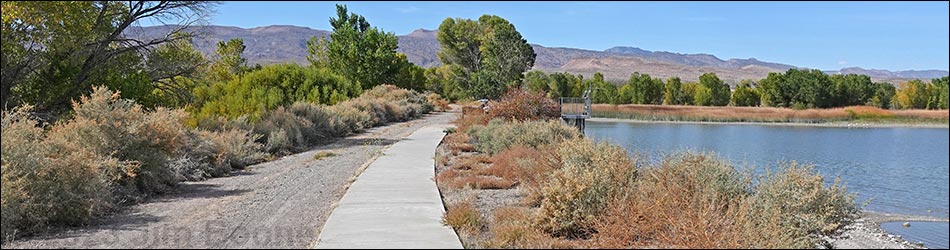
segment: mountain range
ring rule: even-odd
[[[661,78],[679,77],[687,81],[695,81],[703,73],[714,72],[727,83],[735,83],[742,79],[760,79],[766,77],[769,72],[783,72],[791,68],[807,68],[780,63],[760,61],[754,58],[723,60],[711,54],[685,54],[661,51],[651,51],[633,47],[615,47],[602,51],[572,48],[548,47],[536,44],[531,44],[537,56],[534,69],[549,72],[568,72],[589,77],[595,72],[602,72],[606,79],[613,81],[626,81],[631,73],[638,72]],[[207,55],[213,55],[219,41],[235,38],[242,38],[246,47],[244,54],[250,64],[268,64],[289,62],[301,64],[306,64],[307,49],[306,42],[312,36],[328,36],[330,32],[304,27],[285,25],[276,25],[246,29],[237,27],[210,25],[190,27],[188,31],[197,36],[192,42],[198,50]],[[442,65],[437,55],[439,44],[436,38],[437,31],[433,30],[418,29],[408,34],[398,36],[399,44],[397,51],[406,54],[409,61],[424,67],[432,67]],[[847,74],[852,73],[868,75],[876,81],[896,82],[913,78],[926,79],[943,77],[950,74],[947,70],[922,70],[894,71],[849,67],[838,70],[824,70],[829,74]],[[124,35],[133,38],[145,39],[163,35],[174,28],[173,26],[131,27]]]

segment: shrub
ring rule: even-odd
[[[489,229],[492,236],[487,244],[487,248],[504,248],[527,249],[552,249],[571,248],[570,244],[562,240],[550,237],[542,231],[534,227],[531,221],[532,215],[530,209],[519,207],[501,207],[492,211],[492,223]]]
[[[187,129],[182,122],[186,116],[182,110],[170,110],[160,107],[151,112],[143,110],[141,106],[129,100],[120,99],[119,94],[98,86],[91,95],[73,103],[73,117],[51,126],[48,132],[39,127],[39,123],[29,115],[30,107],[22,107],[3,115],[3,237],[11,237],[18,231],[28,233],[34,232],[50,224],[74,225],[84,223],[97,214],[105,212],[115,204],[133,202],[151,194],[163,192],[182,179],[195,179],[226,174],[233,168],[239,168],[260,161],[263,157],[255,137],[247,131],[235,128],[219,132]]]
[[[526,194],[525,201],[529,204],[537,204],[541,198],[541,187],[546,181],[550,173],[557,169],[557,163],[550,157],[554,152],[552,147],[545,147],[541,150],[529,147],[519,145],[503,151],[491,157],[492,164],[484,170],[484,174],[488,174],[519,182],[519,186]]]
[[[305,67],[293,64],[278,64],[267,66],[226,82],[219,82],[206,87],[201,87],[194,90],[197,101],[194,114],[197,118],[217,116],[223,116],[231,118],[248,115],[252,121],[257,121],[264,112],[299,102],[327,104],[331,105],[358,95],[361,90],[358,84],[353,83],[327,69],[311,67]]]
[[[364,129],[375,125],[371,122],[372,117],[367,111],[361,110],[351,105],[337,104],[339,105],[330,106],[328,109],[334,116],[335,123],[334,134],[343,136],[362,131]]]
[[[474,233],[480,230],[482,226],[482,220],[480,217],[479,213],[475,208],[472,200],[465,200],[454,204],[449,207],[443,216],[442,222],[446,225],[450,226],[457,231],[464,233]]]
[[[509,120],[544,120],[560,118],[560,110],[557,102],[552,99],[546,97],[544,93],[531,91],[526,91],[519,88],[514,88],[506,93],[499,102],[493,103],[490,107],[488,114],[488,119],[501,118]]]
[[[809,165],[802,165],[792,162],[783,166],[783,171],[776,173],[769,173],[759,180],[754,192],[743,204],[742,224],[745,228],[746,237],[753,246],[759,248],[811,248],[822,242],[819,236],[832,234],[852,222],[861,209],[854,204],[855,196],[847,192],[846,188],[840,185],[838,179],[829,187],[824,187],[824,178]]]
[[[577,129],[561,124],[557,121],[538,121],[506,122],[500,119],[494,119],[484,126],[474,126],[470,128],[469,134],[473,137],[476,150],[491,154],[495,154],[502,151],[517,145],[523,145],[537,148],[542,145],[554,144],[564,140],[568,140],[581,137]]]
[[[2,180],[2,195],[0,199],[2,218],[0,225],[1,234],[4,241],[20,233],[31,233],[44,228],[51,223],[69,224],[73,225],[87,222],[89,218],[108,209],[112,200],[109,190],[111,178],[104,169],[122,170],[128,175],[135,171],[137,165],[98,155],[68,142],[60,140],[53,141],[46,138],[47,134],[38,126],[39,122],[29,114],[33,107],[25,106],[3,113],[2,130]]]
[[[302,117],[298,116],[284,107],[280,107],[275,110],[264,113],[260,121],[254,124],[254,130],[256,134],[264,135],[263,139],[266,143],[266,148],[268,152],[279,154],[288,154],[301,149],[309,145],[308,139],[305,134],[306,130],[313,126],[312,122]]]
[[[626,195],[610,202],[609,209],[596,223],[596,233],[591,247],[604,248],[649,248],[662,247],[685,248],[737,248],[742,247],[741,229],[735,225],[739,210],[738,205],[748,194],[749,178],[739,173],[728,163],[708,155],[687,153],[667,156],[659,166],[645,170],[634,189]]]
[[[472,152],[476,150],[473,145],[469,143],[471,141],[471,137],[465,133],[452,133],[447,135],[444,139],[444,143],[449,146],[449,148],[453,153],[457,154],[460,152]]]
[[[442,98],[442,96],[436,93],[430,93],[426,95],[427,104],[428,103],[433,107],[434,111],[444,112],[450,110],[451,108],[448,101]]]
[[[548,182],[544,183],[542,187],[542,199],[538,214],[538,222],[543,229],[555,235],[571,237],[583,237],[588,236],[595,220],[606,210],[608,201],[617,198],[626,191],[634,183],[637,173],[635,162],[630,159],[624,149],[618,146],[605,143],[595,143],[586,139],[566,140],[558,145],[555,156],[560,164],[557,170],[552,172]]]
[[[163,192],[176,183],[175,175],[167,165],[171,157],[187,144],[187,131],[182,122],[186,116],[182,110],[170,110],[159,108],[152,112],[147,112],[132,101],[119,98],[119,94],[98,86],[89,97],[82,97],[80,101],[72,103],[75,115],[73,119],[53,127],[49,134],[50,140],[71,144],[70,147],[86,149],[101,157],[114,157],[119,161],[139,165],[132,174],[121,176],[116,183],[129,194],[133,196]]]

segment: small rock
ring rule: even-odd
[[[910,227],[910,223],[908,222],[906,222],[901,225],[904,227]]]

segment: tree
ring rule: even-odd
[[[667,81],[664,87],[663,102],[664,105],[682,105],[687,104],[687,95],[684,91],[680,78],[676,77],[670,77]]]
[[[3,104],[32,103],[37,104],[38,109],[63,110],[68,109],[69,101],[89,92],[93,84],[119,88],[127,83],[133,86],[137,93],[148,94],[158,81],[174,77],[170,75],[149,75],[144,72],[167,73],[171,71],[160,71],[148,69],[145,63],[157,46],[187,37],[180,34],[192,24],[203,20],[214,3],[194,1],[149,1],[43,2],[11,2],[2,2],[2,81],[2,100]],[[126,36],[131,26],[144,20],[162,23],[176,24],[168,33],[151,39],[143,40]],[[124,92],[124,97],[140,100],[147,97]]]
[[[736,88],[732,94],[732,98],[731,103],[735,106],[748,106],[752,107],[760,105],[760,95],[756,89],[752,88],[751,81],[743,80]]]
[[[664,88],[662,80],[652,78],[646,74],[641,74],[638,72],[634,72],[630,77],[628,83],[631,87],[632,90],[630,98],[630,102],[634,104],[661,104],[663,99],[663,94]]]
[[[462,86],[468,86],[468,76],[462,67],[454,64],[444,64],[443,66],[430,68],[425,70],[426,86],[427,90],[437,93],[450,100],[458,100],[466,98],[469,96]]]
[[[868,102],[869,105],[879,107],[884,109],[888,109],[892,107],[892,99],[896,93],[896,88],[892,84],[888,83],[874,83],[873,86],[874,91],[872,96]]]
[[[929,96],[927,92],[928,85],[918,79],[911,80],[899,83],[899,86],[896,91],[893,101],[896,104],[895,107],[901,109],[923,109],[927,108]]]
[[[936,79],[932,79],[932,83],[936,88],[936,95],[934,98],[937,104],[936,107],[939,109],[948,109],[948,102],[950,102],[950,93],[947,92],[950,91],[950,87],[947,86],[950,85],[950,78],[946,77]]]
[[[209,80],[213,82],[224,81],[228,81],[239,75],[247,70],[246,62],[247,60],[243,57],[243,53],[246,47],[243,43],[243,39],[237,38],[226,41],[219,41],[218,46],[215,52],[217,58],[214,63],[211,64],[208,74]]]
[[[683,99],[682,105],[698,105],[695,100],[696,95],[702,86],[697,82],[687,82],[682,85]]]
[[[758,89],[761,96],[761,103],[763,106],[778,107],[790,107],[793,92],[798,90],[792,90],[787,84],[782,73],[770,72],[766,78],[759,81]]]
[[[440,44],[439,58],[445,64],[455,64],[460,66],[473,78],[469,82],[473,86],[467,86],[473,97],[495,98],[499,96],[507,86],[514,85],[522,79],[523,73],[533,66],[536,55],[531,47],[511,23],[500,17],[492,15],[483,15],[477,21],[468,19],[454,18],[447,18],[441,23],[437,37]]]
[[[168,107],[182,107],[195,101],[192,95],[192,90],[202,82],[200,78],[201,69],[207,66],[208,62],[204,57],[202,53],[193,47],[191,38],[172,41],[158,46],[147,59],[145,63],[149,69],[148,74],[156,83],[152,92],[155,99],[153,104]],[[147,107],[149,102],[142,101]]]
[[[833,85],[831,96],[831,106],[839,107],[843,106],[860,105],[866,104],[873,94],[873,84],[869,76],[865,75],[849,74],[845,75],[832,75],[830,79]]]
[[[617,92],[617,88],[615,84],[605,81],[603,74],[595,72],[593,76],[593,80],[589,80],[588,86],[592,86],[592,103],[614,103],[616,98]]]
[[[425,69],[410,62],[408,60],[405,54],[401,53],[397,53],[396,61],[395,63],[399,69],[395,78],[394,85],[401,88],[419,91],[422,91],[426,89],[425,82],[426,84]]]
[[[329,68],[354,82],[363,88],[368,89],[383,83],[394,83],[399,70],[396,52],[398,41],[397,37],[391,32],[384,32],[370,25],[363,16],[353,13],[349,13],[345,5],[337,5],[337,18],[330,18],[330,24],[333,29],[329,40],[326,44],[326,58]],[[319,47],[320,42],[315,42],[313,49],[307,48],[314,53],[308,57],[319,62],[323,56]]]
[[[329,67],[328,49],[328,45],[329,41],[324,36],[318,37],[313,35],[306,43],[306,45],[308,52],[307,60],[315,67]]]
[[[730,87],[722,82],[714,73],[706,73],[700,76],[700,84],[704,87],[698,90],[696,99],[697,105],[710,106],[724,106],[728,105],[730,97]]]
[[[549,77],[543,72],[538,70],[534,70],[527,73],[523,81],[526,88],[531,91],[537,92],[541,92],[546,93],[550,91],[549,81],[550,81]]]
[[[572,96],[574,84],[577,80],[573,74],[567,73],[557,72],[550,75],[549,88],[548,96],[552,98],[566,97],[570,97]]]

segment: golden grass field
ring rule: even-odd
[[[596,104],[592,106],[593,117],[647,120],[704,121],[727,122],[798,122],[811,123],[841,121],[866,121],[922,123],[948,123],[948,110],[889,110],[868,106],[853,106],[840,108],[795,110],[788,108],[756,107],[718,107],[696,106],[666,105],[642,105],[630,104],[624,105]]]

